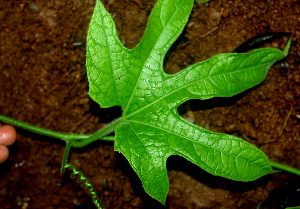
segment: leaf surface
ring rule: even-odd
[[[99,0],[98,0],[89,28],[87,44],[87,67],[89,83],[89,95],[103,107],[121,106],[123,110],[122,123],[116,130],[115,149],[124,155],[141,180],[144,188],[148,194],[162,203],[165,203],[169,187],[166,166],[167,157],[178,154],[212,174],[240,181],[250,181],[273,172],[269,162],[264,153],[250,144],[236,137],[224,134],[212,132],[197,126],[181,118],[177,112],[177,107],[184,102],[191,99],[207,99],[215,97],[229,97],[235,95],[260,83],[264,80],[270,67],[278,60],[284,58],[285,54],[279,50],[270,48],[255,50],[247,54],[223,54],[217,55],[206,61],[195,64],[174,75],[169,75],[164,72],[163,67],[164,56],[170,47],[179,36],[187,22],[193,6],[193,0],[159,0],[151,13],[145,34],[140,43],[132,50],[125,48],[119,41],[113,20]]]

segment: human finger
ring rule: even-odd
[[[4,162],[8,157],[9,155],[9,151],[7,147],[2,145],[1,147],[0,145],[0,163]]]
[[[11,126],[9,125],[5,125],[0,127],[0,146],[2,145],[7,146],[11,145],[15,142],[16,138],[16,133],[15,129]]]

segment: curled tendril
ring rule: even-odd
[[[67,164],[63,166],[62,171],[63,173],[68,168],[72,168],[73,173],[71,175],[72,178],[75,178],[77,174],[78,175],[80,176],[78,180],[79,183],[83,181],[85,181],[85,184],[84,182],[83,187],[90,187],[90,189],[88,191],[91,196],[92,196],[92,200],[94,204],[95,204],[98,209],[104,209],[103,205],[102,204],[100,199],[98,197],[97,199],[98,193],[94,191],[94,186],[90,183],[89,182],[87,178],[85,177],[84,176],[82,172],[76,170],[75,166],[71,164]]]

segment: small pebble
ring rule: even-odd
[[[295,74],[297,75],[294,75],[294,78],[295,82],[300,83],[300,75],[299,74]]]
[[[39,10],[39,6],[38,8],[34,2],[31,2],[29,6],[30,9],[35,11],[38,12]]]
[[[223,126],[223,121],[221,120],[217,120],[215,124],[215,125],[219,127]]]
[[[28,203],[26,202],[24,202],[21,208],[22,209],[27,209],[28,207]]]
[[[234,124],[232,124],[224,127],[225,131],[230,133],[231,132],[235,131],[236,129],[236,125]]]
[[[285,99],[288,101],[293,101],[294,99],[293,94],[292,96],[291,92],[286,92],[285,95]]]

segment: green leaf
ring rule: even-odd
[[[211,0],[195,0],[196,2],[200,2],[202,4],[209,2]]]
[[[126,157],[130,164],[141,180],[144,188],[148,194],[162,203],[165,203],[169,187],[166,166],[167,157],[178,154],[212,174],[240,181],[252,181],[262,176],[273,172],[269,162],[264,153],[250,144],[236,137],[209,131],[190,123],[179,116],[177,112],[177,107],[184,102],[191,99],[207,99],[215,97],[230,97],[263,82],[269,69],[276,61],[286,56],[280,50],[269,48],[256,50],[247,54],[219,54],[206,61],[195,64],[174,75],[167,75],[163,69],[163,62],[165,54],[181,33],[187,22],[193,6],[193,0],[159,0],[151,13],[145,34],[138,46],[131,50],[124,47],[119,41],[113,20],[103,7],[102,3],[98,0],[89,28],[87,44],[87,69],[90,88],[89,95],[102,107],[121,106],[123,110],[121,124],[116,130],[115,150],[120,152]]]

